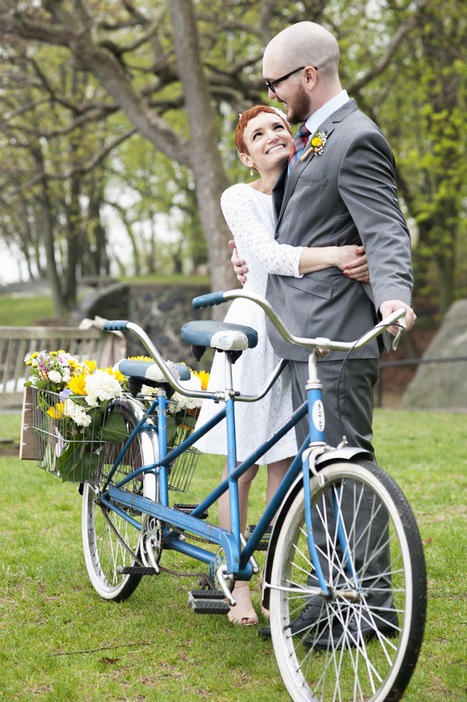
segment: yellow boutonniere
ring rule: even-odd
[[[315,154],[322,155],[323,151],[325,145],[327,140],[326,133],[318,131],[311,140],[309,148],[304,152],[300,158],[300,161],[305,161],[311,154]]]

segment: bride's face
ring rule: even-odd
[[[248,167],[255,167],[260,174],[271,169],[280,170],[286,162],[293,143],[293,139],[284,122],[279,116],[268,112],[261,112],[254,118],[250,120],[245,128],[243,139],[247,153],[240,154],[243,162]]]

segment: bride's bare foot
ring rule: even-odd
[[[236,583],[233,591],[233,595],[237,603],[234,607],[231,607],[228,613],[228,618],[231,623],[246,626],[251,626],[256,625],[260,622],[252,604],[249,583],[241,581]]]
[[[259,586],[261,590],[261,596],[263,597],[264,582],[264,578],[265,568],[263,568],[260,574],[259,581]],[[264,617],[268,620],[270,619],[270,615],[269,610],[264,607],[262,603],[261,606],[261,611]]]

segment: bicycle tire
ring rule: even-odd
[[[119,566],[127,567],[135,565],[136,561],[132,554],[138,555],[140,547],[140,530],[131,524],[122,516],[112,510],[103,508],[100,503],[100,495],[110,471],[124,444],[106,444],[102,470],[98,484],[85,483],[83,490],[82,513],[82,534],[84,555],[87,570],[92,586],[101,597],[107,600],[120,601],[127,598],[133,593],[140,581],[142,576],[138,574],[123,574],[116,572]],[[127,451],[111,481],[113,485],[141,466],[153,464],[157,456],[157,438],[154,432],[145,430],[136,437]],[[143,409],[133,400],[113,402],[108,412],[117,412],[123,417],[129,434],[143,414]],[[143,493],[144,476],[141,474],[125,486],[125,490],[139,494]],[[121,505],[120,509],[141,522],[141,515],[134,508],[130,509]]]
[[[327,586],[332,594],[328,599],[316,593],[317,580],[309,555],[305,526],[303,486],[297,486],[297,493],[281,525],[273,557],[270,598],[271,634],[276,658],[283,681],[294,702],[325,702],[329,700],[377,702],[394,702],[401,699],[415,668],[423,638],[426,609],[426,570],[423,549],[417,525],[409,504],[394,480],[375,464],[362,460],[358,463],[340,462],[325,466],[320,472],[322,484],[316,476],[310,479],[313,529],[319,539],[320,528],[325,536],[319,546],[320,561],[323,566]],[[329,501],[333,499],[346,534],[350,558],[345,558]],[[356,526],[359,517],[366,520],[357,533]],[[386,559],[384,567],[374,565],[378,559]],[[310,595],[312,585],[316,590]]]

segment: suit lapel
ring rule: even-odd
[[[274,212],[274,216],[276,224],[277,224],[279,220],[287,182],[287,163],[283,169],[273,188],[272,193],[272,199]]]
[[[274,213],[276,220],[276,237],[277,235],[277,229],[288,202],[295,188],[297,181],[302,173],[316,156],[316,154],[311,154],[304,162],[300,161],[293,168],[289,175],[287,175],[287,167],[284,168],[273,189],[273,199]],[[328,140],[335,129],[336,124],[343,121],[346,117],[357,109],[355,101],[352,98],[323,122],[318,131],[324,132]],[[325,158],[326,150],[328,144],[326,143],[323,154],[317,158]]]

